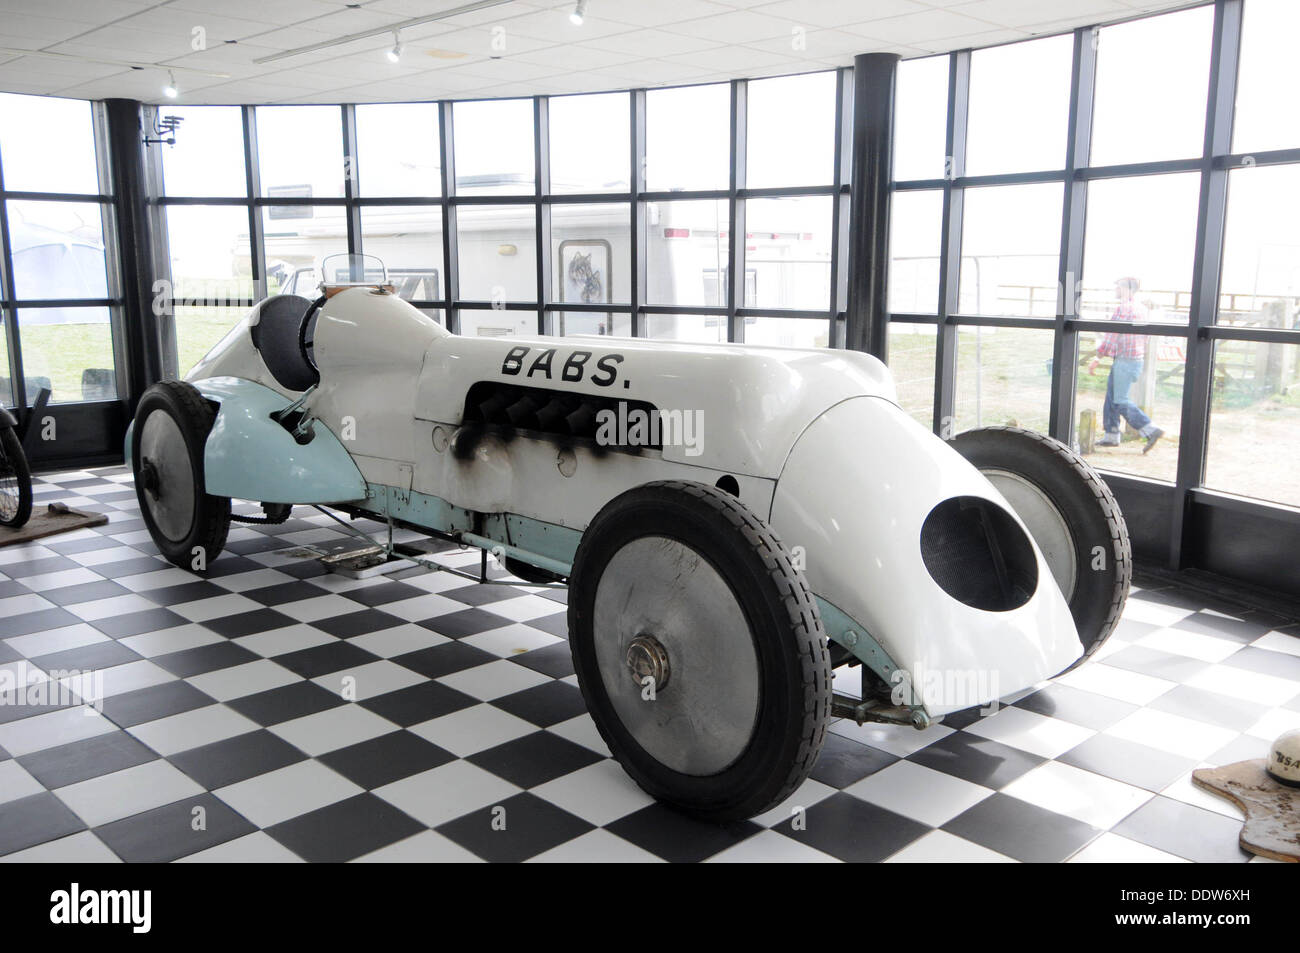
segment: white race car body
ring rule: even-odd
[[[267,415],[303,396],[277,382],[249,333],[259,319],[259,304],[186,377],[221,408],[204,452],[207,492],[262,502],[334,504],[447,534],[565,576],[583,531],[604,504],[628,489],[659,479],[687,480],[728,487],[775,531],[804,566],[828,635],[888,682],[904,676],[919,691],[909,703],[922,722],[1029,687],[1067,668],[1083,651],[1066,601],[1032,538],[1037,584],[1021,604],[998,611],[976,608],[948,594],[922,550],[922,528],[938,504],[970,497],[1010,513],[1010,505],[976,469],[898,408],[891,376],[882,363],[860,352],[667,343],[640,339],[457,337],[398,297],[365,288],[349,288],[326,299],[315,320],[312,356],[320,378],[302,406],[315,423],[315,437],[304,444]],[[522,394],[536,404],[551,395],[578,395],[606,409],[617,406],[631,425],[639,408],[678,423],[634,450],[591,440],[571,439],[537,424],[495,427],[487,410]]]

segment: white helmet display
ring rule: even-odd
[[[1281,783],[1300,788],[1300,729],[1292,729],[1280,735],[1273,744],[1267,762],[1267,769],[1270,775]]]

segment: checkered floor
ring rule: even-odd
[[[36,487],[37,506],[54,500],[110,513],[108,525],[0,550],[0,667],[14,676],[0,702],[0,857],[24,861],[666,860],[671,861],[1242,861],[1235,808],[1192,787],[1191,769],[1264,755],[1269,738],[1300,724],[1300,624],[1170,589],[1134,591],[1120,628],[1095,661],[985,717],[963,713],[928,731],[835,722],[813,777],[785,804],[752,821],[722,827],[696,823],[650,801],[609,757],[579,697],[565,639],[564,591],[475,584],[450,574],[417,569],[363,582],[325,573],[305,549],[341,539],[342,528],[314,510],[300,507],[283,526],[233,526],[226,552],[202,579],[159,559],[141,520],[127,470],[112,468],[47,476]],[[102,714],[80,702],[76,672],[101,672]],[[478,553],[445,548],[438,559],[473,570]]]

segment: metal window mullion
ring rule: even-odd
[[[1242,16],[1242,0],[1218,0],[1216,5],[1201,177],[1192,293],[1190,302],[1179,454],[1171,524],[1170,567],[1180,569],[1189,564],[1187,512],[1192,500],[1191,491],[1202,483],[1205,465],[1213,382],[1214,340],[1208,332],[1216,323],[1227,205],[1228,168],[1214,159],[1230,153]]]
[[[21,345],[17,327],[16,290],[12,266],[12,248],[8,216],[8,199],[5,187],[2,159],[0,157],[0,279],[3,285],[0,296],[7,303],[0,315],[4,320],[9,357],[12,398],[16,407],[21,411],[27,410],[25,381],[22,362]]]
[[[109,306],[110,347],[113,357],[116,394],[138,400],[139,394],[130,394],[131,382],[130,377],[131,357],[127,349],[130,336],[124,326],[125,277],[116,214],[117,203],[109,201],[101,204],[101,231],[105,253],[106,288],[108,295],[118,306]],[[153,236],[149,256],[153,264],[155,284],[160,277],[169,281],[165,287],[170,288],[170,267],[160,273],[158,249],[166,234],[161,228],[157,199],[161,186],[161,159],[151,147],[145,146],[143,151],[146,219]],[[177,376],[175,312],[156,314],[155,335],[142,335],[144,349],[157,349],[155,364],[149,355],[142,357],[146,366],[159,367],[164,378]],[[113,191],[113,171],[106,108],[102,102],[92,105],[92,126],[100,193],[106,196]],[[152,123],[152,106],[143,106],[142,117],[146,130]],[[155,307],[151,297],[148,306]]]
[[[647,281],[648,216],[645,201],[642,197],[646,189],[646,90],[638,89],[630,93],[630,249],[631,261],[630,278],[631,334],[635,337],[647,337],[648,317],[643,309],[647,303]]]
[[[244,142],[244,154],[250,242],[251,273],[254,285],[254,297],[260,299],[269,295],[269,287],[265,269],[265,246],[264,225],[261,211],[256,202],[261,190],[255,107],[246,105],[241,107]]]
[[[443,222],[443,266],[444,298],[447,305],[445,313],[445,327],[454,333],[460,333],[460,316],[456,304],[459,298],[457,230],[457,210],[453,202],[455,181],[453,111],[451,102],[441,101],[439,105],[439,145],[441,164],[441,203]]]
[[[728,342],[744,342],[744,319],[738,316],[737,310],[744,305],[745,281],[745,266],[746,203],[737,193],[746,186],[747,144],[747,84],[745,80],[733,80],[731,84],[730,125],[730,142],[731,164],[728,194],[728,274],[726,302],[728,317]]]
[[[834,159],[833,157],[833,181],[835,190],[832,200],[831,260],[828,336],[828,347],[843,348],[845,343],[840,334],[838,315],[847,311],[850,237],[850,193],[843,188],[849,185],[849,170],[851,163],[845,160],[852,155],[853,84],[851,68],[837,70]]]
[[[946,438],[952,435],[950,422],[955,419],[955,398],[957,355],[957,328],[949,319],[958,313],[963,204],[963,191],[955,187],[953,180],[964,173],[970,68],[970,50],[950,53],[946,145],[948,165],[943,191],[943,216],[941,235],[938,315],[939,323],[936,338],[935,390],[933,414],[933,431]]]
[[[1071,89],[1058,273],[1058,302],[1053,343],[1053,367],[1049,411],[1049,435],[1070,445],[1073,439],[1079,332],[1070,320],[1077,317],[1078,293],[1082,274],[1087,195],[1087,182],[1076,174],[1089,162],[1097,51],[1096,27],[1077,29],[1074,34]]]
[[[549,101],[544,95],[533,98],[534,108],[535,212],[537,329],[539,334],[545,335],[554,334],[554,318],[545,308],[552,298],[551,265],[551,205],[541,199],[550,192]]]
[[[343,140],[345,214],[347,238],[347,250],[350,255],[360,255],[364,253],[364,243],[360,215],[360,208],[355,200],[359,197],[359,173],[355,106],[351,104],[340,105]]]

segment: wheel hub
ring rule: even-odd
[[[156,497],[160,496],[160,486],[157,469],[152,460],[146,458],[142,460],[138,479],[141,487]]]
[[[657,639],[648,634],[642,634],[635,637],[629,644],[626,661],[633,680],[640,686],[644,686],[647,677],[652,678],[655,692],[662,691],[668,684],[671,671],[667,651]]]

